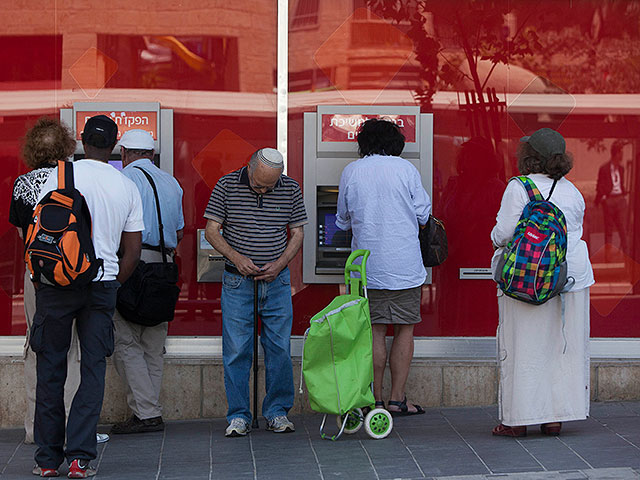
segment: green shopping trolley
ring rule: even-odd
[[[304,337],[301,376],[306,384],[311,407],[314,411],[325,414],[320,427],[320,434],[323,439],[336,440],[344,433],[355,434],[364,425],[366,432],[375,439],[384,438],[390,434],[393,424],[391,414],[383,408],[373,408],[375,403],[372,391],[373,370],[372,333],[367,295],[366,262],[370,252],[366,250],[356,250],[348,257],[345,267],[345,282],[348,293],[337,297],[325,308],[313,317]],[[328,415],[337,415],[338,433],[331,436],[323,432]],[[357,258],[361,258],[361,264],[353,264]],[[303,393],[301,377],[299,393]],[[370,410],[365,416],[362,410],[366,408]]]

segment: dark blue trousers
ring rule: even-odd
[[[37,464],[44,468],[58,468],[66,457],[69,464],[75,459],[95,459],[97,454],[96,431],[103,400],[106,363],[106,357],[113,353],[114,343],[112,319],[115,307],[117,289],[120,285],[118,281],[92,282],[89,286],[74,290],[64,290],[41,284],[36,291],[36,312],[34,316],[30,342],[31,347],[37,356],[37,379],[34,436],[37,447],[35,458]],[[72,404],[66,426],[66,451],[64,450],[65,428],[64,387],[67,369],[67,352],[70,345],[72,326],[75,317],[81,350],[81,382]]]

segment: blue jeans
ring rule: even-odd
[[[292,368],[290,352],[290,339],[292,324],[292,306],[289,268],[285,268],[272,282],[258,281],[258,312],[261,323],[260,341],[264,350],[266,395],[262,405],[262,415],[269,420],[287,413],[293,404],[294,393]],[[254,280],[250,277],[245,277],[224,271],[221,299],[223,323],[223,357],[225,386],[228,405],[227,419],[230,423],[233,418],[242,418],[248,422],[252,420],[250,405],[249,381],[253,357],[254,299]]]

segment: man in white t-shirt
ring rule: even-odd
[[[36,312],[31,333],[31,346],[37,355],[37,379],[35,426],[34,431],[37,448],[35,455],[36,465],[33,474],[54,477],[65,456],[69,465],[69,478],[86,478],[97,473],[88,463],[97,455],[96,430],[103,401],[106,358],[113,353],[114,343],[112,318],[115,308],[117,288],[134,270],[140,257],[141,233],[144,228],[141,199],[135,184],[107,163],[117,139],[117,125],[108,117],[101,115],[89,119],[85,124],[82,138],[86,159],[73,162],[74,186],[85,197],[92,219],[92,234],[96,257],[103,260],[103,267],[90,285],[69,291],[40,283],[36,288]],[[81,349],[81,383],[73,401],[65,429],[65,414],[63,396],[66,368],[66,356],[70,341],[72,324],[75,317]],[[39,200],[58,186],[58,176],[55,170],[41,189]]]

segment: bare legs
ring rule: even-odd
[[[382,388],[384,373],[387,361],[387,352],[385,340],[385,336],[387,328],[387,324],[372,324],[373,344],[373,357],[374,379],[374,395],[376,402],[382,401]]]
[[[394,325],[394,337],[389,356],[389,361],[392,383],[390,400],[401,402],[405,396],[405,386],[408,376],[414,349],[413,335],[414,325],[410,325]],[[387,359],[387,352],[385,338],[388,324],[372,324],[373,340],[374,387],[374,396],[376,401],[382,401],[382,385]],[[413,404],[408,404],[408,412],[415,412],[416,408]],[[398,407],[390,406],[388,411],[399,411]]]

